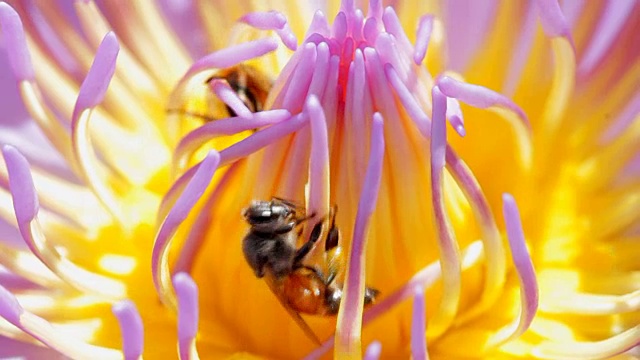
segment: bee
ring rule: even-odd
[[[167,126],[173,142],[177,142],[183,135],[205,123],[236,116],[235,112],[218,98],[211,88],[211,83],[216,80],[225,80],[252,113],[264,110],[268,95],[273,85],[272,79],[253,66],[244,64],[240,64],[229,68],[206,70],[181,80],[170,95],[167,110]],[[223,148],[230,144],[224,143],[223,146],[215,146],[221,144],[214,144],[214,148]]]
[[[298,248],[298,239],[302,236],[305,223],[314,218],[316,214],[306,214],[304,209],[287,200],[274,198],[270,201],[255,201],[242,213],[251,228],[243,240],[243,252],[248,263],[258,278],[264,278],[274,294],[307,334],[318,342],[317,338],[299,314],[330,316],[337,315],[342,297],[342,283],[344,275],[344,265],[342,248],[340,244],[340,233],[335,224],[337,207],[333,207],[328,215],[318,221],[312,230],[308,239]],[[320,239],[324,239],[325,264],[308,264],[307,257]],[[367,287],[365,291],[364,300],[365,306],[375,302],[378,291]]]

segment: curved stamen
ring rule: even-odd
[[[304,112],[279,123],[257,132],[225,149],[220,152],[220,166],[235,162],[271,144],[281,138],[294,132],[298,131],[306,125],[308,121],[308,117]],[[158,211],[159,216],[162,217],[168,212],[168,208],[172,205],[178,195],[192,177],[202,163],[198,163],[189,169],[176,180],[163,198]]]
[[[200,164],[182,192],[164,219],[155,238],[152,254],[152,270],[154,285],[161,301],[176,311],[177,307],[175,295],[171,282],[170,273],[168,262],[168,252],[171,241],[180,224],[184,221],[190,212],[204,193],[209,185],[220,163],[220,154],[213,149]]]
[[[19,81],[34,81],[35,77],[30,55],[27,47],[26,38],[20,18],[16,11],[6,3],[2,2],[0,5],[0,24],[4,38],[6,42],[7,53],[9,62],[14,74]]]
[[[289,111],[281,109],[264,111],[252,114],[251,118],[246,119],[238,117],[232,117],[209,122],[193,130],[182,138],[174,151],[173,160],[174,171],[178,173],[182,171],[186,167],[188,160],[192,154],[202,146],[218,136],[233,135],[245,131],[279,123],[288,119],[291,117]]]
[[[257,29],[264,30],[270,30],[283,29],[287,23],[286,16],[280,12],[276,11],[269,11],[265,12],[251,12],[244,15],[238,20]]]
[[[273,38],[266,38],[239,44],[234,46],[228,47],[205,56],[196,61],[182,78],[181,82],[199,72],[206,69],[217,68],[221,69],[231,67],[255,58],[260,57],[273,51],[278,48],[278,43]]]
[[[308,193],[307,208],[307,214],[319,214],[319,218],[329,213],[330,203],[330,160],[326,118],[322,107],[318,99],[315,95],[311,95],[307,100],[305,110],[309,115],[310,121],[311,143],[311,149],[309,161]],[[318,244],[313,248],[310,259],[316,254],[324,252],[324,242],[327,238],[323,236]],[[310,226],[305,226],[305,230],[309,235],[314,224]]]
[[[456,320],[458,324],[466,322],[486,310],[500,295],[504,285],[506,276],[506,266],[505,251],[499,231],[489,204],[483,193],[479,183],[469,168],[459,157],[450,146],[447,146],[446,160],[448,168],[457,183],[463,191],[470,204],[475,216],[478,220],[482,230],[482,241],[484,248],[486,263],[486,274],[484,290],[479,302]]]
[[[487,343],[489,347],[496,347],[518,337],[528,329],[536,313],[538,305],[538,287],[536,277],[531,258],[527,250],[519,213],[515,200],[510,194],[503,194],[503,210],[507,231],[507,235],[511,251],[513,261],[516,267],[520,284],[521,308],[519,318],[515,320],[510,324],[501,329],[490,338]]]
[[[98,358],[108,360],[118,360],[122,359],[121,351],[92,345],[79,341],[77,337],[68,335],[52,326],[49,322],[38,316],[23,309],[14,295],[2,286],[0,284],[0,316],[19,329],[35,338],[48,347],[59,352],[65,356],[74,359],[83,359]]]
[[[121,330],[122,336],[124,360],[141,360],[142,358],[144,336],[143,335],[143,326],[141,317],[134,303],[129,300],[123,300],[113,305],[112,310],[118,320]]]
[[[94,62],[81,86],[72,117],[72,143],[76,160],[83,176],[98,198],[114,217],[123,224],[127,223],[122,216],[117,197],[110,188],[105,178],[104,169],[99,167],[99,163],[92,148],[88,128],[90,118],[93,108],[100,104],[103,99],[115,70],[116,61],[119,50],[119,45],[114,33],[108,33],[104,38],[97,52]]]
[[[629,312],[640,311],[640,290],[635,291],[621,295],[601,295],[586,293],[574,293],[545,299],[541,304],[540,309],[545,312],[551,313],[572,314],[605,315],[612,315]]]
[[[573,43],[570,30],[558,1],[556,0],[536,0],[539,10],[541,23],[546,34],[550,37],[566,37]]]
[[[404,84],[391,64],[385,64],[384,69],[387,80],[392,86],[401,102],[411,119],[412,119],[422,135],[427,138],[431,137],[430,119],[429,118],[408,88]]]
[[[229,186],[236,177],[241,162],[237,162],[230,165],[218,182],[215,189],[211,194],[204,205],[202,209],[211,209],[211,211],[201,211],[192,225],[178,256],[175,263],[173,273],[176,274],[180,272],[190,273],[196,257],[200,253],[200,249],[205,240],[205,234],[210,225],[215,218],[216,207],[215,206],[224,192],[229,190]]]
[[[335,338],[337,343],[334,354],[337,359],[357,359],[361,358],[360,338],[361,334],[363,304],[365,285],[364,281],[365,247],[369,222],[377,204],[378,191],[380,186],[385,146],[382,116],[378,113],[374,113],[371,137],[371,149],[369,162],[358,206],[350,254],[344,286],[344,293],[341,306],[338,315]]]
[[[378,360],[380,357],[382,349],[382,347],[381,343],[377,341],[373,341],[373,342],[369,344],[364,355],[364,360]]]
[[[532,354],[537,357],[543,359],[605,359],[613,357],[640,345],[640,324],[634,327],[614,336],[602,341],[586,342],[566,342],[546,341],[537,346],[533,349]]]
[[[420,18],[418,28],[416,35],[416,40],[414,46],[414,52],[413,59],[416,65],[420,66],[424,60],[428,47],[429,42],[433,28],[434,16],[432,15],[425,15]]]
[[[431,172],[432,202],[437,232],[437,244],[443,268],[443,292],[438,312],[431,321],[429,325],[429,337],[436,337],[440,335],[451,325],[458,310],[461,290],[461,267],[459,250],[453,230],[446,214],[445,203],[445,196],[443,190],[445,158],[446,152],[446,99],[437,86],[432,89],[433,109],[431,135]]]
[[[519,145],[521,159],[526,168],[530,167],[533,155],[532,132],[531,126],[527,117],[523,110],[505,96],[482,86],[465,83],[454,79],[448,76],[444,76],[437,80],[438,86],[445,95],[459,100],[472,106],[483,109],[487,109],[497,113],[508,121],[514,129],[518,145]]]
[[[418,285],[428,290],[441,276],[441,265],[440,261],[435,261],[416,273],[407,283],[366,310],[363,316],[363,327],[374,321],[384,314],[388,313],[392,309],[407,299],[414,295],[415,289]],[[482,242],[476,241],[468,246],[463,252],[462,257],[462,269],[466,270],[478,264],[483,259],[483,251]],[[330,337],[317,349],[304,358],[307,360],[315,360],[321,357],[334,345],[335,337]]]
[[[198,287],[190,276],[185,273],[178,273],[173,278],[173,282],[176,292],[178,300],[178,338],[179,360],[195,360],[199,359],[195,341],[198,329],[199,310],[198,297]]]
[[[240,98],[236,92],[231,87],[226,80],[215,79],[210,82],[210,86],[212,90],[220,100],[230,108],[241,118],[246,119],[250,119],[253,114],[245,104]]]
[[[429,358],[427,350],[427,346],[425,333],[426,327],[426,320],[425,297],[423,287],[416,287],[414,291],[414,296],[411,331],[411,349],[412,359],[417,360],[428,360]]]
[[[61,254],[54,245],[46,239],[38,219],[39,205],[37,194],[34,187],[27,160],[13,147],[6,145],[2,149],[9,175],[9,183],[19,230],[24,240],[30,249],[51,271],[74,287],[114,299],[122,299],[126,294],[126,288],[120,281],[88,271],[76,265]]]
[[[463,138],[466,134],[466,130],[464,127],[464,123],[463,116],[459,101],[455,98],[447,97],[447,110],[446,115],[451,125],[458,134]]]
[[[593,37],[585,50],[578,67],[578,73],[582,76],[588,75],[593,69],[603,58],[616,39],[619,32],[623,29],[628,17],[633,14],[633,7],[638,3],[631,1],[621,1],[619,2],[607,2],[603,13],[599,20],[593,33]]]

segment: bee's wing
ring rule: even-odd
[[[297,312],[290,307],[287,302],[283,295],[283,292],[281,288],[281,284],[271,273],[268,269],[266,271],[267,273],[264,278],[266,283],[284,308],[303,331],[307,337],[317,344],[317,345],[321,345],[321,341],[298,312]]]

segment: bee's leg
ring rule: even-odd
[[[364,301],[364,305],[368,305],[373,303],[374,302],[375,302],[377,296],[380,292],[378,290],[367,287],[365,287]]]
[[[306,242],[298,249],[294,258],[294,264],[299,263],[308,254],[315,244],[319,238],[322,232],[323,221],[319,221],[314,227],[312,231],[308,241]]]
[[[335,204],[331,209],[329,215],[330,223],[329,232],[325,244],[325,251],[328,251],[338,246],[339,242],[340,235],[339,231],[335,225],[335,220],[337,212],[337,207]]]

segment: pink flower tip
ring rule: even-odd
[[[6,47],[10,65],[18,81],[26,81],[35,80],[34,72],[27,44],[22,22],[17,12],[11,6],[4,2],[0,2],[0,26],[6,42]]]

